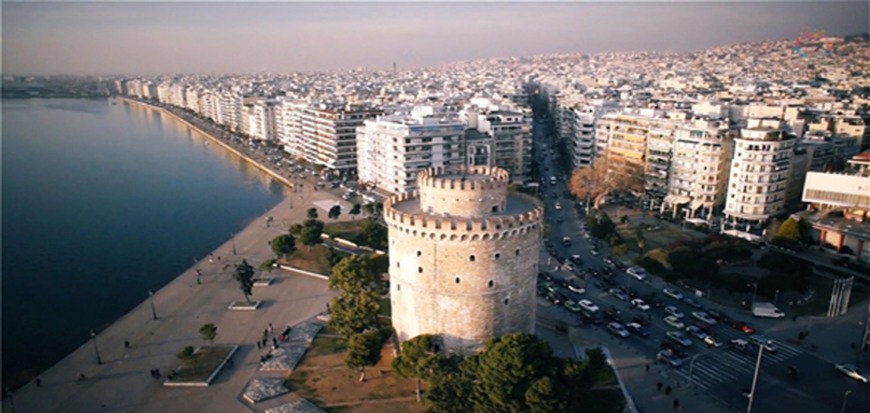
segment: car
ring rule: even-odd
[[[547,290],[551,292],[558,292],[558,288],[554,282],[553,282],[547,281],[549,282],[544,282],[539,285],[543,287]]]
[[[552,276],[547,272],[539,272],[538,277],[550,282],[554,281],[553,280]]]
[[[537,291],[537,295],[542,297],[546,296],[549,291],[544,287],[539,285],[536,290]]]
[[[751,350],[751,349],[750,345],[748,341],[744,339],[732,339],[730,342],[731,346],[735,349],[742,352],[747,352]]]
[[[693,325],[692,325],[685,327],[685,331],[698,339],[703,341],[708,335],[707,333],[697,326]]]
[[[563,267],[566,271],[573,272],[575,269],[574,265],[569,262],[566,262]]]
[[[601,267],[601,272],[606,275],[611,276],[613,275],[613,270],[609,267]]]
[[[755,333],[755,329],[750,326],[746,323],[742,321],[740,321],[734,320],[736,321],[732,321],[731,326],[739,331],[740,331],[747,334],[751,334]]]
[[[604,319],[600,311],[588,311],[584,309],[581,314],[584,318],[597,325],[603,323]]]
[[[609,257],[606,256],[602,258],[602,260],[604,263],[612,266],[614,264],[613,260]]]
[[[583,294],[587,291],[585,289],[579,286],[572,282],[569,282],[567,287],[569,291],[570,291],[577,294]]]
[[[544,298],[548,301],[554,304],[558,305],[564,302],[565,298],[561,293],[553,291],[548,291],[545,296]]]
[[[611,288],[609,291],[610,295],[611,295],[621,301],[628,301],[628,297],[625,293],[625,292],[620,289],[616,288]]]
[[[578,300],[577,304],[583,308],[583,309],[588,311],[591,312],[595,312],[600,310],[600,308],[589,300],[588,299]]]
[[[640,298],[636,298],[632,300],[631,301],[631,305],[636,308],[642,311],[648,311],[650,308],[650,306]]]
[[[662,291],[664,294],[674,299],[678,300],[682,300],[683,298],[683,294],[678,291],[675,290],[670,288],[664,288]]]
[[[677,318],[684,318],[684,313],[674,306],[668,306],[664,308],[664,312],[668,314]]]
[[[700,311],[695,311],[691,313],[694,318],[699,320],[711,326],[717,325],[717,321],[711,317],[708,313]]]
[[[626,338],[630,336],[630,334],[623,325],[617,322],[612,322],[607,325],[608,331],[617,336],[622,338]]]
[[[562,244],[567,247],[570,247],[572,244],[571,238],[567,236],[564,236],[562,240]]]
[[[590,254],[594,256],[598,256],[599,254],[599,252],[595,249],[594,248],[589,250]]]
[[[676,368],[682,365],[683,360],[677,356],[669,350],[662,350],[656,354],[656,361],[662,361]]]
[[[664,318],[664,322],[669,325],[675,328],[680,329],[684,328],[685,324],[678,318],[672,315],[671,315]]]
[[[726,323],[730,321],[729,317],[723,312],[720,311],[715,309],[709,309],[705,310],[707,314],[716,320],[722,322]]]
[[[845,363],[835,364],[835,370],[839,371],[849,377],[853,379],[864,383],[868,383],[868,376],[861,372],[854,364]]]
[[[556,202],[554,206],[555,209],[557,210],[561,210],[562,207],[561,204],[562,203]]]
[[[639,267],[631,267],[626,270],[627,274],[633,277],[638,280],[642,281],[646,279],[647,275],[643,269]]]
[[[687,359],[690,355],[685,351],[684,351],[682,346],[680,346],[673,342],[669,340],[665,340],[661,342],[660,349],[667,350],[676,356],[682,359]]]
[[[688,347],[692,346],[693,342],[680,331],[667,331],[666,334],[667,338],[679,344],[684,347]]]
[[[552,200],[553,199],[557,199],[558,198],[558,194],[555,192],[554,191],[551,195]]]
[[[556,218],[557,223],[562,223],[564,222],[564,218],[560,215]]]
[[[753,334],[748,339],[749,343],[754,346],[763,346],[766,351],[771,352],[776,352],[778,348],[774,342],[766,337],[760,334]]]
[[[649,332],[645,327],[640,324],[635,322],[626,323],[625,327],[628,331],[635,335],[643,337],[649,337]]]
[[[711,347],[718,348],[722,346],[722,343],[717,341],[713,336],[709,335],[707,335],[703,340],[703,341],[707,346]]]
[[[699,300],[695,298],[691,297],[685,297],[683,301],[695,308],[699,308],[699,309],[703,307],[703,303]]]
[[[568,300],[563,303],[564,307],[570,311],[577,313],[578,313],[582,311],[582,307],[581,307],[575,302],[571,300]]]
[[[574,254],[568,259],[572,262],[578,265],[582,265],[583,263],[581,256],[577,254]]]

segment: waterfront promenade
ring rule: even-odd
[[[152,303],[148,298],[96,336],[40,375],[40,387],[33,380],[4,400],[3,411],[28,412],[162,412],[191,411],[254,412],[239,397],[249,379],[256,374],[261,352],[255,344],[270,322],[278,329],[299,323],[324,311],[332,292],[328,289],[325,280],[277,269],[272,272],[275,282],[269,287],[255,287],[252,299],[264,301],[258,311],[231,311],[226,308],[232,301],[245,299],[233,277],[234,265],[245,259],[254,266],[273,256],[268,241],[286,232],[290,224],[304,220],[306,209],[316,205],[347,204],[328,192],[313,190],[313,185],[307,184],[296,192],[289,191],[288,196],[273,208],[251,222],[247,227],[154,294],[153,309],[158,318],[153,320]],[[225,367],[208,388],[165,388],[161,379],[152,378],[150,371],[158,368],[163,376],[179,365],[176,355],[183,347],[204,345],[197,331],[205,323],[214,323],[218,329],[216,344],[239,344],[231,367]],[[266,217],[273,217],[272,224],[267,228]],[[202,272],[198,285],[196,269]],[[97,351],[103,363],[97,364]],[[87,380],[76,380],[81,373]],[[62,322],[64,315],[58,314],[58,322]]]

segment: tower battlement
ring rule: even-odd
[[[418,180],[420,207],[423,212],[439,212],[455,216],[479,217],[504,211],[509,181],[509,173],[501,168],[491,167],[477,167],[453,166],[447,167],[431,168],[418,173]]]

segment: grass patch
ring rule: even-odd
[[[595,376],[594,386],[608,386],[617,385],[618,383],[616,375],[612,368],[608,367],[608,368],[601,369]]]
[[[196,351],[196,358],[192,360],[183,361],[177,369],[171,382],[205,382],[213,373],[228,355],[233,351],[233,347],[229,346],[205,346]]]
[[[331,273],[331,267],[327,259],[328,247],[319,244],[311,247],[310,249],[306,246],[299,246],[289,257],[278,259],[279,264],[286,265],[321,274],[327,275]]]
[[[323,334],[319,334],[313,341],[307,352],[309,354],[313,356],[335,354],[344,352],[347,344],[343,338],[332,336],[327,336]]]
[[[354,220],[350,221],[341,221],[328,223],[324,225],[323,232],[333,237],[338,237],[356,243],[365,224],[365,220]]]

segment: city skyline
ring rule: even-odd
[[[863,2],[667,3],[280,3],[66,3],[4,2],[3,25],[3,74],[40,75],[58,74],[261,73],[281,73],[340,70],[355,68],[389,69],[395,61],[400,68],[429,67],[463,60],[558,53],[589,53],[627,51],[689,51],[742,42],[796,38],[803,33],[824,31],[832,36],[867,32],[868,4]]]

